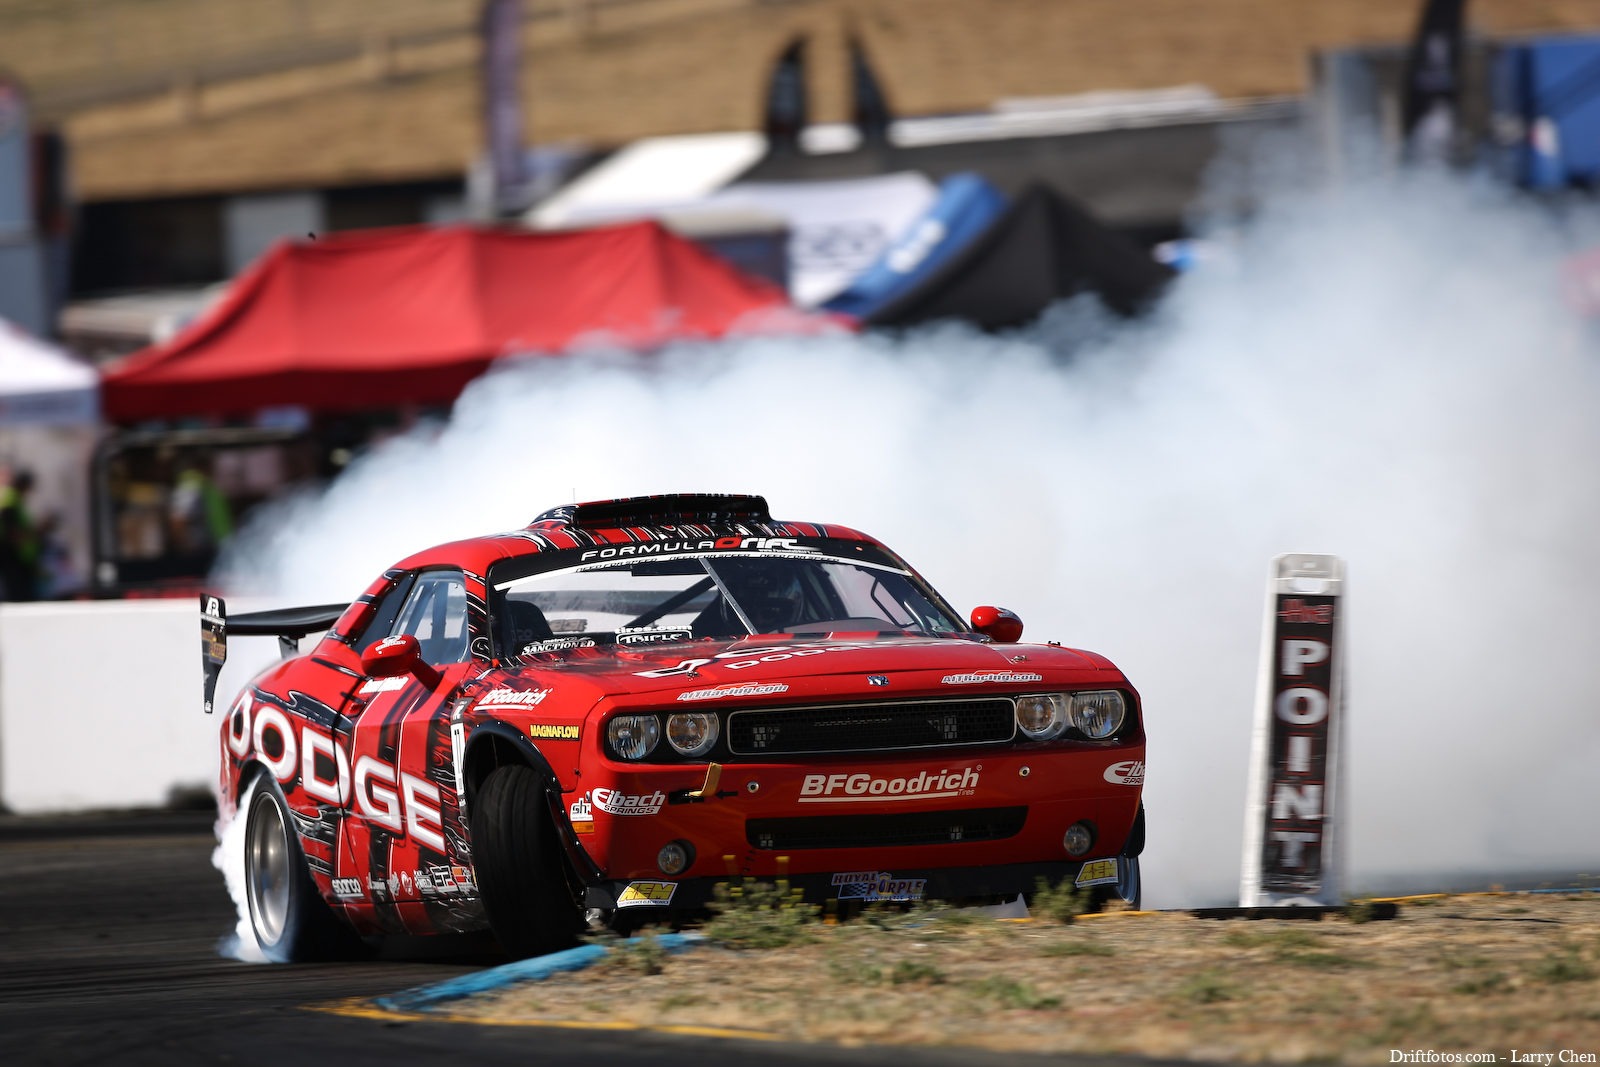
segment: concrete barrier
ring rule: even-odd
[[[219,719],[245,682],[277,658],[276,638],[233,638],[218,689],[218,715],[203,714],[199,615],[197,599],[72,602],[0,605],[0,803],[17,815],[159,807],[190,790],[210,791],[217,777]],[[231,614],[272,605],[229,604]]]

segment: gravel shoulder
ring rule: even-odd
[[[667,956],[647,938],[630,942],[595,967],[457,1002],[451,1013],[490,1020],[738,1028],[803,1041],[1110,1054],[1228,1062],[1439,1063],[1465,1052],[1505,1063],[1594,1063],[1600,1054],[1600,892],[1565,894],[1492,894],[1407,898],[1393,920],[1211,920],[1180,913],[1112,913],[1066,924],[1042,920],[1000,921],[963,912],[929,912],[806,926],[803,941],[766,950],[736,950],[709,944]]]

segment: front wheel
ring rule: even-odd
[[[475,872],[480,892],[492,929],[504,949],[515,959],[540,955],[575,945],[584,915],[567,882],[560,847],[544,803],[544,780],[534,769],[516,764],[495,769],[485,780],[472,806],[472,832]]]
[[[242,809],[246,822],[244,841],[244,875],[250,923],[257,942],[266,958],[275,962],[291,962],[336,957],[355,940],[352,932],[337,921],[313,884],[281,790],[269,774],[259,773],[251,780]]]
[[[1124,855],[1118,857],[1118,876],[1115,883],[1093,887],[1093,911],[1101,911],[1106,903],[1114,899],[1119,899],[1127,904],[1131,910],[1140,910],[1142,903],[1142,881],[1139,855]]]

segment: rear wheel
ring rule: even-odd
[[[583,912],[567,881],[558,844],[544,801],[544,781],[538,773],[526,766],[510,765],[497,768],[485,779],[472,808],[472,837],[477,883],[492,929],[504,949],[515,958],[540,955],[575,945],[583,923]]]
[[[250,781],[242,811],[247,821],[244,838],[244,869],[247,903],[252,930],[264,956],[278,963],[332,958],[346,954],[357,942],[352,931],[338,921],[317,891],[311,879],[297,834],[293,830],[286,801],[274,778],[262,772]]]

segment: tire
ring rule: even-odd
[[[514,958],[537,956],[576,945],[584,914],[568,883],[554,829],[545,810],[544,779],[530,767],[509,764],[493,771],[485,780],[472,806],[472,836],[476,881],[493,931],[505,951]]]
[[[250,924],[261,952],[275,963],[337,958],[348,954],[357,941],[353,932],[336,918],[313,884],[283,793],[270,773],[256,774],[247,788],[241,812],[247,820],[244,838],[244,874]]]
[[[1133,910],[1140,910],[1142,906],[1142,882],[1140,859],[1145,843],[1145,809],[1141,802],[1134,824],[1119,859],[1119,872],[1117,881],[1113,884],[1093,887],[1092,910],[1097,912],[1103,910],[1104,905],[1114,899],[1122,900]]]
[[[1133,910],[1140,910],[1142,903],[1142,880],[1139,855],[1125,855],[1119,856],[1118,879],[1114,884],[1093,887],[1093,911],[1101,911],[1106,903],[1114,899],[1122,900]]]

